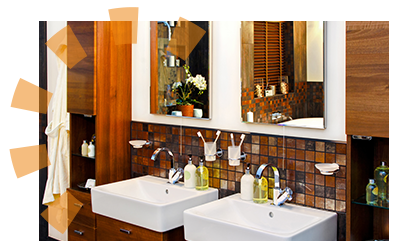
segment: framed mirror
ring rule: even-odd
[[[155,21],[151,22],[151,28],[151,68],[150,113],[170,116],[195,118],[202,119],[211,119],[210,108],[211,68],[211,22],[207,21],[195,21],[191,22],[181,19],[178,21]]]
[[[325,105],[326,95],[325,89],[326,69],[326,23],[322,21],[242,21],[241,26],[241,82],[242,86],[241,107],[242,122],[250,123],[273,124],[284,126],[324,129],[326,113]]]

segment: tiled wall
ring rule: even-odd
[[[338,212],[338,240],[345,239],[346,175],[346,144],[337,142],[252,133],[247,133],[242,149],[247,155],[245,162],[252,164],[252,175],[260,164],[269,163],[279,168],[282,189],[288,185],[294,192],[294,199],[290,202],[306,206]],[[174,153],[176,162],[183,168],[187,163],[187,154],[193,154],[193,163],[197,166],[199,162],[199,156],[204,155],[203,141],[195,135],[200,130],[207,142],[215,139],[216,129],[202,129],[172,125],[165,125],[137,122],[131,122],[131,139],[143,139],[152,141],[153,145],[148,148],[132,149],[132,177],[150,174],[155,176],[166,177],[170,165],[166,153],[161,153],[156,161],[152,161],[150,158],[154,150],[159,147],[167,147]],[[221,130],[221,134],[216,147],[224,149],[224,155],[213,162],[206,162],[209,172],[209,183],[211,187],[218,188],[221,198],[231,194],[240,192],[240,179],[244,173],[245,164],[235,167],[229,166],[228,161],[227,148],[230,144],[230,131]],[[314,166],[317,162],[326,163],[337,163],[341,166],[339,172],[332,176],[322,176]],[[241,132],[235,132],[235,145],[239,144]],[[273,177],[271,169],[263,172],[266,177]],[[272,178],[269,182],[270,187],[273,183]]]

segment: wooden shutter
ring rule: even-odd
[[[286,73],[284,60],[285,54],[284,32],[285,22],[254,21],[254,79],[263,79],[264,84],[263,88],[265,88],[267,83],[270,85],[278,85],[280,82],[280,77]]]

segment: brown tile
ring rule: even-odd
[[[268,152],[269,150],[269,155],[272,156],[277,156],[277,147],[273,146],[270,146]]]
[[[315,184],[318,185],[324,186],[325,184],[325,176],[320,174],[315,174]]]
[[[213,178],[213,180],[212,187],[216,188],[220,188],[220,179],[217,178]]]
[[[314,174],[310,173],[305,173],[305,179],[306,183],[313,184],[314,184]]]
[[[235,182],[233,181],[228,181],[228,190],[235,191]]]
[[[315,207],[323,209],[325,208],[325,199],[321,197],[315,197]]]
[[[257,154],[251,154],[251,163],[254,164],[259,165],[260,163],[259,159],[259,155]]]
[[[314,162],[305,162],[305,171],[309,173],[315,173],[315,166]]]
[[[287,151],[287,158],[292,159],[296,159],[296,151],[297,150],[288,148]]]
[[[286,145],[284,145],[288,148],[295,148],[296,144],[296,140],[291,138],[287,138],[286,141]]]
[[[296,150],[296,159],[299,160],[304,160],[305,158],[305,151],[303,150]]]
[[[260,136],[260,143],[264,145],[268,145],[268,140],[269,142],[268,136]]]
[[[295,163],[296,161],[292,159],[288,159],[286,160],[287,162],[287,168],[291,170],[295,170],[296,163],[295,165]]]
[[[282,159],[285,155],[284,156],[285,149],[281,147],[276,148],[278,149],[277,157],[278,155],[278,157],[282,157]]]
[[[268,158],[269,157],[265,156],[260,155],[260,164],[268,163],[269,161],[268,162]]]
[[[221,140],[220,142],[220,146],[223,150],[227,150],[228,148],[228,141],[224,140]]]
[[[305,167],[304,161],[297,161],[296,159],[296,171],[304,171]]]
[[[339,200],[345,200],[346,198],[346,190],[342,189],[336,189],[336,199]]]
[[[317,152],[315,154],[315,161],[319,163],[325,163],[325,153]]]
[[[295,171],[291,170],[286,170],[286,176],[287,180],[294,181],[295,179]]]
[[[305,147],[305,140],[300,139],[296,139],[296,148],[299,149],[303,149],[304,151]]]
[[[228,171],[226,170],[220,170],[220,178],[222,179],[226,179],[224,180],[228,179]]]
[[[227,189],[228,185],[228,181],[224,180],[221,180],[220,183],[220,188],[225,189]]]
[[[336,162],[335,155],[336,154],[330,153],[326,153],[325,156],[326,158],[325,162],[328,163],[334,163]]]
[[[247,153],[251,153],[251,144],[249,143],[243,143],[242,146],[242,151],[246,152]],[[229,147],[231,144],[232,143],[228,143]]]
[[[230,181],[234,181],[235,179],[235,172],[233,171],[228,171],[228,180]]]
[[[212,171],[212,176],[215,178],[220,178],[220,170],[218,169],[213,168]]]
[[[260,154],[264,155],[268,155],[268,146],[262,145],[260,147]]]
[[[300,193],[296,193],[295,196],[295,203],[298,204],[305,204],[305,195]]]
[[[315,186],[311,184],[305,184],[305,193],[309,195],[314,195],[315,193]]]
[[[277,146],[279,147],[283,147],[284,145],[283,146],[283,141],[284,141],[282,137],[278,137],[277,140]]]
[[[325,176],[325,185],[328,187],[335,187],[335,177],[331,176]]]
[[[336,188],[341,189],[346,189],[346,179],[342,178],[336,178]]]
[[[160,133],[161,133],[165,134],[166,132],[166,126],[160,126],[160,131],[159,129]]]
[[[270,146],[276,146],[277,144],[277,137],[267,137],[269,138],[268,143]]]
[[[306,200],[305,205],[307,206],[314,207],[315,203],[315,199],[313,195],[306,195]]]
[[[336,146],[336,153],[339,154],[346,154],[346,150],[347,150],[346,146],[348,145],[345,144],[337,143]]]
[[[227,169],[228,167],[228,161],[226,160],[221,160],[221,169]]]
[[[335,201],[334,199],[330,199],[326,198],[325,201],[325,209],[334,211],[335,209]]]
[[[260,136],[252,135],[251,138],[251,142],[254,144],[259,144],[260,142]]]
[[[315,151],[320,151],[324,152],[325,150],[325,142],[316,141],[315,144]]]
[[[305,159],[308,161],[314,161],[315,153],[314,151],[305,151]]]
[[[338,154],[336,156],[336,163],[343,166],[346,166],[346,155]]]

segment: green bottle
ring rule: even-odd
[[[268,182],[266,178],[264,177],[260,177],[262,178],[255,178],[253,184],[253,202],[258,203],[266,203],[268,200]]]
[[[207,167],[205,167],[203,162],[204,158],[205,157],[201,156],[199,165],[196,170],[195,174],[196,178],[196,190],[207,190],[209,186],[209,175]]]
[[[388,201],[388,195],[387,197],[388,191],[388,183],[389,167],[385,165],[387,164],[385,162],[381,162],[381,165],[376,168],[374,172],[374,176],[376,181],[376,184],[378,188],[378,199],[384,202]]]
[[[366,203],[370,205],[377,205],[378,197],[378,193],[379,189],[375,183],[375,180],[373,179],[369,179],[369,182],[367,186],[366,187]]]

